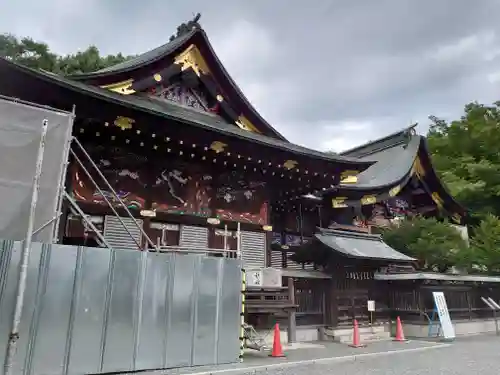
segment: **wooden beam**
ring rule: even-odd
[[[168,67],[158,72],[140,80],[132,83],[131,88],[132,89],[137,92],[146,90],[156,85],[161,84],[167,86],[170,79],[174,76],[181,73],[181,66],[173,64]]]

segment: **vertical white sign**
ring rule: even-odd
[[[368,300],[367,303],[367,310],[370,312],[374,312],[375,310],[375,301],[373,300]]]
[[[455,333],[454,329],[448,309],[445,297],[443,292],[433,292],[433,296],[435,304],[436,309],[438,314],[444,338],[450,340],[455,338]]]

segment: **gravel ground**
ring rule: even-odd
[[[323,360],[318,358],[327,356],[317,354],[313,356],[306,355],[307,351],[291,352],[287,359],[256,359],[247,361],[243,364],[237,364],[207,368],[199,368],[159,371],[155,374],[165,374],[180,375],[197,374],[230,375],[235,374],[290,375],[406,375],[469,375],[473,374],[490,375],[500,375],[500,357],[498,349],[500,345],[500,337],[492,336],[475,336],[469,338],[459,339],[449,345],[445,345],[437,343],[413,341],[406,344],[389,342],[373,344],[363,349],[353,349],[346,346],[338,347],[327,347],[331,354],[333,349],[335,354],[328,357],[339,357],[335,360]],[[310,359],[317,360],[313,363],[309,362],[303,363]]]

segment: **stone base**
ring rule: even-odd
[[[368,327],[359,327],[360,341],[363,344],[380,341],[390,340],[391,336],[388,324],[379,325]],[[328,329],[325,332],[328,340],[332,340],[336,342],[348,344],[353,344],[353,327],[348,328]]]
[[[320,329],[319,327],[302,327],[298,326],[296,332],[296,342],[315,342],[321,340]],[[273,331],[263,330],[257,330],[257,333],[263,337],[265,336],[265,343],[267,347],[272,347],[273,343]],[[287,344],[288,340],[287,329],[283,330],[280,325],[280,340],[283,345]]]
[[[496,332],[495,321],[491,319],[452,321],[455,331],[456,336],[463,336]],[[434,323],[430,335],[429,334],[429,327],[428,323],[407,323],[403,322],[403,329],[406,337],[424,338],[433,337],[437,337],[439,328],[440,328],[439,323]],[[500,319],[499,321],[499,328],[500,326]]]

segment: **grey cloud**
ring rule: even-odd
[[[175,30],[176,26],[198,12],[202,13],[202,23],[226,67],[251,101],[269,122],[293,141],[312,147],[341,149],[384,135],[417,120],[422,122],[421,131],[425,131],[427,114],[457,117],[468,100],[493,101],[497,99],[497,82],[489,82],[488,77],[500,74],[500,27],[497,21],[500,5],[496,0],[473,2],[469,0],[357,0],[316,0],[310,3],[291,0],[257,1],[231,0],[176,2],[149,0],[147,6],[137,1],[61,0],[40,3],[32,0],[19,0],[5,4],[0,15],[0,31],[32,36],[48,42],[57,52],[66,53],[95,44],[105,53],[123,52],[128,54],[142,52],[164,43]]]

